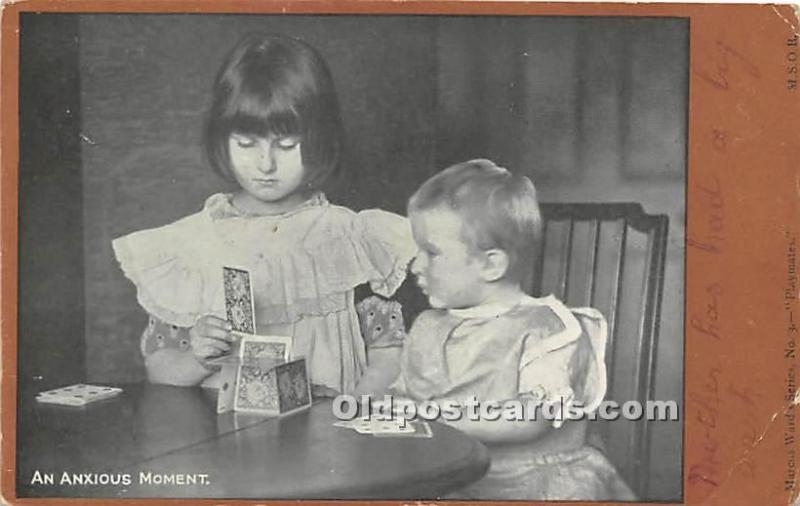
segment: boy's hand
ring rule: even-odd
[[[229,352],[231,347],[230,343],[235,339],[231,333],[231,324],[225,320],[212,315],[204,315],[198,319],[193,327],[189,331],[192,350],[195,356],[202,361],[210,358],[219,356]]]
[[[358,396],[365,395],[371,395],[375,398],[388,392],[389,388],[396,379],[400,372],[400,361],[401,347],[388,347],[368,350],[368,364],[364,373],[357,383],[354,395]]]

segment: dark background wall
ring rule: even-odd
[[[66,376],[100,382],[135,381],[144,377],[137,341],[146,317],[137,306],[133,287],[121,274],[109,247],[112,238],[139,229],[164,224],[198,209],[207,195],[227,188],[207,167],[199,142],[211,81],[223,56],[245,31],[273,31],[299,36],[318,48],[329,62],[339,91],[347,137],[343,177],[328,190],[329,199],[355,209],[378,207],[403,213],[406,199],[427,176],[451,163],[477,157],[487,157],[534,179],[543,201],[637,201],[649,212],[670,215],[670,235],[655,398],[682,399],[684,188],[688,54],[688,22],[672,19],[381,16],[33,15],[23,15],[21,212],[20,381],[43,375],[64,384]],[[680,498],[681,424],[658,423],[655,427],[652,498]]]
[[[19,383],[21,395],[32,389],[46,389],[68,382],[83,381],[86,375],[83,237],[83,206],[81,154],[77,133],[80,129],[81,110],[79,98],[80,82],[78,63],[78,18],[74,16],[21,16],[20,98],[19,249],[19,330]]]

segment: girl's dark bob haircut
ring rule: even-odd
[[[205,127],[205,145],[210,164],[219,174],[229,180],[233,180],[228,147],[229,138],[232,133],[260,136],[299,136],[306,185],[310,189],[319,188],[337,169],[342,143],[342,128],[339,104],[331,74],[324,60],[316,50],[302,41],[282,35],[250,34],[241,40],[228,55],[221,67],[214,84],[213,99]]]

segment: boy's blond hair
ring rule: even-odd
[[[409,199],[408,214],[444,206],[459,215],[462,221],[462,232],[465,242],[477,251],[501,248],[509,257],[509,267],[504,279],[514,280],[525,287],[530,279],[534,256],[542,235],[542,221],[535,187],[529,178],[513,174],[489,160],[479,159],[456,164],[445,169],[427,180]]]

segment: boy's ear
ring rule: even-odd
[[[484,260],[484,264],[481,270],[481,276],[485,282],[493,282],[502,279],[508,270],[510,262],[508,254],[501,249],[490,249],[483,252]]]

